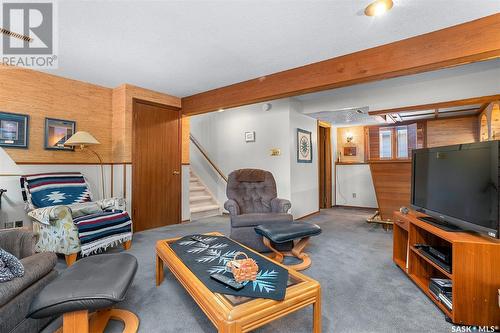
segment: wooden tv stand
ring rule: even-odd
[[[500,241],[472,233],[460,232],[447,232],[416,218],[424,215],[412,212],[407,216],[395,211],[394,216],[393,243],[393,260],[408,276],[455,324],[485,326],[500,326],[500,306],[499,302],[500,276]],[[421,254],[414,246],[416,244],[424,244],[438,246],[450,246],[452,250],[452,265],[451,274]],[[429,281],[431,277],[452,279],[452,311],[449,310],[429,292]]]

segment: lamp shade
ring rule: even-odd
[[[21,175],[24,173],[22,171],[7,153],[5,150],[0,147],[0,176],[16,176]]]
[[[100,144],[100,142],[94,137],[89,133],[84,131],[78,131],[69,138],[64,144],[64,145],[71,146],[80,146],[91,145]]]

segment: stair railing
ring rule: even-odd
[[[226,175],[220,170],[215,163],[211,160],[206,151],[196,138],[191,134],[190,135],[190,140],[196,147],[211,166],[227,184],[228,179]]]

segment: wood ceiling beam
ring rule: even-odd
[[[500,94],[492,95],[465,99],[450,101],[435,103],[418,105],[395,108],[382,110],[372,111],[369,112],[369,115],[382,115],[398,113],[403,112],[409,113],[410,112],[415,112],[425,110],[440,109],[468,105],[488,103],[500,99]]]
[[[313,92],[418,73],[500,57],[500,13],[462,24],[388,44],[315,63],[208,91],[182,98],[182,110],[184,115],[192,115],[214,111],[223,108],[228,108]]]

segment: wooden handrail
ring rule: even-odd
[[[226,183],[228,182],[228,178],[224,174],[215,164],[210,158],[207,153],[206,151],[192,134],[190,134],[190,140],[198,149],[204,157],[213,168]]]

